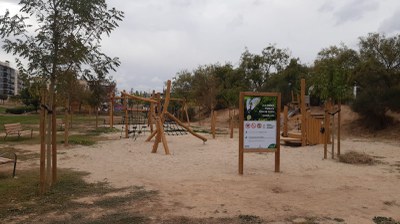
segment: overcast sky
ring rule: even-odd
[[[301,62],[308,65],[312,64],[318,52],[323,48],[342,43],[356,50],[359,37],[364,36],[371,32],[381,32],[389,36],[400,33],[400,0],[394,0],[117,0],[107,0],[109,5],[125,12],[125,19],[109,38],[103,39],[103,49],[110,57],[119,57],[122,63],[116,72],[111,74],[116,81],[118,89],[150,91],[154,89],[161,90],[165,81],[174,77],[177,72],[186,69],[191,71],[200,65],[229,62],[236,66],[246,46],[250,52],[259,54],[263,48],[273,43],[279,48],[289,48],[292,57],[300,58]],[[18,11],[17,0],[0,0],[0,13],[4,14],[6,8],[13,12]],[[0,61],[8,60],[15,65],[13,56],[0,51]]]

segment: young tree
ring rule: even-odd
[[[48,108],[53,112],[48,122],[48,142],[51,135],[51,153],[48,145],[48,168],[52,165],[51,183],[55,182],[57,178],[56,165],[57,165],[56,148],[55,104],[56,100],[55,91],[56,84],[59,78],[72,70],[79,71],[87,64],[106,73],[120,64],[118,58],[111,58],[101,52],[100,42],[104,34],[109,35],[118,25],[118,21],[123,19],[123,12],[119,11],[114,8],[108,9],[105,0],[89,0],[85,1],[73,0],[23,0],[19,1],[21,15],[11,16],[8,10],[5,15],[0,17],[0,36],[4,42],[3,48],[7,53],[11,53],[25,59],[27,63],[26,68],[18,60],[19,69],[32,76],[39,76],[49,82],[49,93]],[[30,20],[35,24],[26,24]],[[50,178],[49,169],[46,177]],[[49,164],[50,154],[51,154],[51,164]]]

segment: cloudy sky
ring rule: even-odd
[[[365,36],[371,32],[381,32],[389,36],[400,33],[400,0],[394,0],[117,0],[107,0],[109,6],[125,11],[125,18],[118,29],[113,32],[110,37],[103,41],[103,50],[110,56],[120,58],[122,64],[112,76],[117,82],[117,89],[150,91],[154,89],[161,90],[164,82],[174,77],[176,73],[184,69],[193,70],[199,65],[229,62],[234,65],[238,64],[241,54],[247,46],[250,52],[259,54],[263,48],[270,44],[276,44],[278,48],[289,48],[292,57],[300,58],[301,62],[308,65],[312,64],[318,52],[323,48],[343,43],[352,48],[357,49],[358,37]],[[14,12],[18,11],[17,0],[0,0],[0,14],[4,13],[6,8]],[[0,61],[10,60],[14,65],[14,57],[0,50]]]

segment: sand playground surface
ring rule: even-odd
[[[113,187],[141,186],[148,190],[156,190],[160,194],[156,205],[147,205],[146,211],[157,217],[223,218],[243,215],[258,216],[263,219],[279,222],[296,217],[329,217],[329,220],[345,220],[345,223],[373,223],[372,219],[376,216],[391,217],[396,220],[400,220],[400,145],[398,139],[387,140],[376,138],[354,137],[344,137],[341,141],[342,154],[351,150],[371,155],[377,162],[373,165],[357,165],[342,163],[328,155],[328,159],[323,160],[323,145],[300,147],[281,146],[281,172],[274,173],[274,161],[275,157],[273,153],[244,153],[244,175],[238,175],[238,135],[237,128],[233,140],[227,135],[218,135],[214,140],[210,134],[202,134],[209,140],[205,143],[192,135],[166,136],[171,154],[166,156],[161,143],[157,153],[151,153],[153,142],[144,142],[149,133],[142,134],[136,140],[120,138],[120,133],[106,134],[107,139],[92,146],[81,146],[59,147],[58,166],[79,171],[90,172],[85,181],[92,182],[107,182]],[[28,147],[35,151],[40,147],[32,145]],[[32,161],[34,167],[40,161]],[[331,221],[322,223],[344,223]]]
[[[115,135],[115,140],[105,141],[90,147],[76,147],[60,150],[59,167],[89,172],[88,182],[108,181],[114,187],[143,186],[147,189],[160,191],[162,210],[159,208],[155,210],[169,216],[206,217],[230,217],[242,214],[259,216],[268,220],[283,220],[288,217],[336,217],[344,219],[348,223],[372,223],[373,216],[382,216],[400,219],[400,145],[393,142],[384,143],[366,139],[352,139],[342,140],[342,151],[354,150],[372,155],[381,162],[373,166],[344,164],[332,159],[323,160],[323,145],[300,147],[281,146],[281,173],[274,173],[274,153],[247,153],[244,157],[244,175],[238,175],[238,137],[231,139],[227,136],[219,136],[215,139],[206,135],[209,139],[205,144],[200,140],[190,135],[178,136],[167,136],[171,155],[165,155],[161,144],[157,153],[151,153],[152,142],[145,142],[145,136],[134,139],[119,139],[119,135]]]

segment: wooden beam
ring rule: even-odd
[[[306,141],[307,137],[306,126],[306,114],[305,97],[305,90],[306,86],[305,79],[301,79],[301,96],[300,100],[301,108],[301,124],[302,142],[302,146],[306,146],[307,142]]]
[[[122,97],[127,97],[135,100],[147,102],[152,103],[157,103],[157,101],[153,100],[153,99],[141,97],[129,94],[123,91],[122,94],[121,92]]]
[[[167,83],[167,87],[165,99],[163,107],[162,115],[163,115],[167,112],[168,107],[170,100],[170,96],[171,84],[171,80],[168,80]],[[164,116],[160,116],[162,117]]]
[[[216,111],[212,110],[211,115],[211,131],[213,139],[215,139],[216,133],[216,117],[215,112]]]
[[[283,117],[284,115],[283,126],[283,132],[282,136],[287,137],[288,135],[288,106],[284,106],[284,113]]]
[[[128,138],[129,136],[129,132],[128,128],[129,120],[127,107],[128,105],[127,106],[128,100],[126,94],[123,101],[123,102],[125,114],[125,120],[124,118],[125,122],[124,121],[125,125],[125,138]]]
[[[166,114],[169,118],[173,120],[179,125],[185,129],[190,133],[196,137],[202,140],[204,141],[202,142],[206,142],[207,140],[208,139],[196,133],[189,127],[184,124],[178,119],[168,112],[166,112]]]
[[[45,125],[46,118],[46,114],[45,107],[41,106],[40,115],[40,125],[39,129],[40,133],[40,193],[43,194],[45,193],[45,189],[46,177],[45,169],[46,163],[45,165],[46,157],[45,159],[46,153],[45,137],[46,135],[46,123]],[[41,95],[41,105],[43,105],[45,105],[46,102],[45,97],[46,92],[43,88]]]
[[[340,145],[341,131],[341,100],[339,100],[338,105],[339,112],[338,113],[338,134],[337,139],[338,137],[337,142],[338,140],[337,145],[338,143],[337,147],[337,151],[338,157],[341,153],[341,148],[340,150],[341,143]]]

